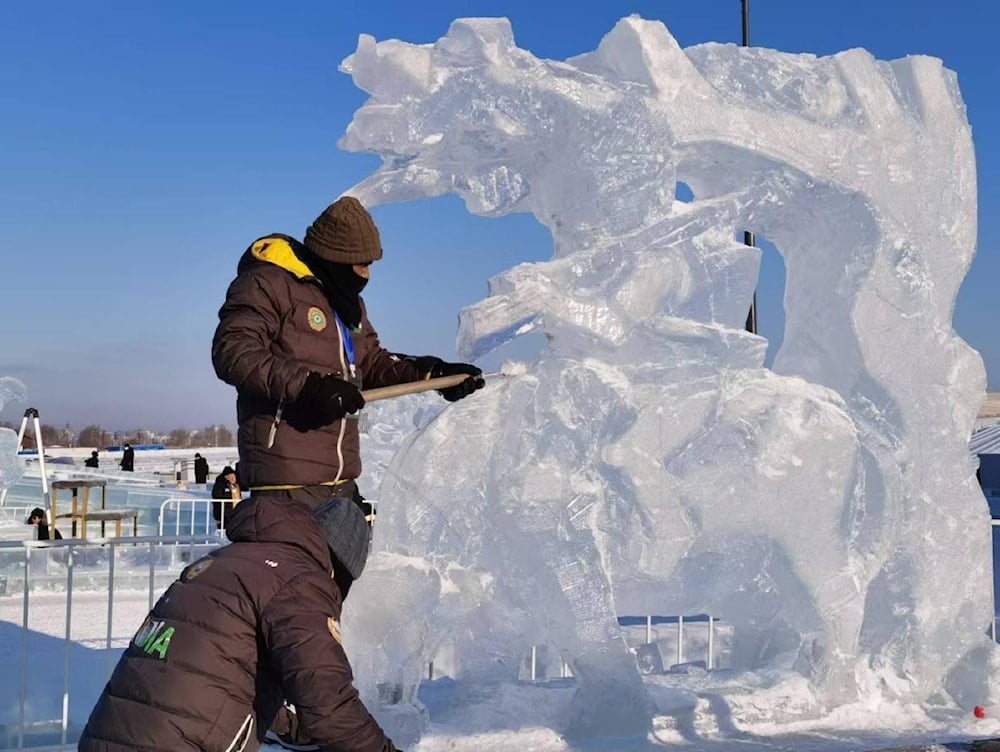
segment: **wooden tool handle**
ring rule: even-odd
[[[400,396],[456,386],[472,376],[468,374],[456,374],[458,375],[447,376],[426,380],[411,382],[391,386],[361,391],[366,403]]]

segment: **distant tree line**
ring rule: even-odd
[[[70,447],[75,446],[99,449],[115,444],[129,443],[133,444],[160,443],[172,448],[204,447],[209,446],[235,446],[233,432],[225,426],[210,426],[199,429],[176,428],[164,434],[138,429],[122,432],[109,431],[96,424],[86,426],[75,435],[69,424],[62,429],[44,423],[39,426],[44,447]],[[34,426],[29,424],[22,442],[23,449],[35,449]],[[18,431],[21,426],[6,422],[1,422],[0,427]]]
[[[42,423],[40,427],[42,441],[45,446],[72,446],[74,437],[73,431],[68,425],[61,429],[51,425]],[[24,449],[35,449],[34,427],[33,423],[29,421],[22,443]],[[9,422],[1,422],[0,428],[7,428],[17,432],[20,428],[20,424],[15,425]]]
[[[171,430],[162,441],[165,445],[178,448],[193,447],[220,446],[228,447],[235,446],[235,441],[232,431],[224,426],[210,426],[200,429],[190,430],[186,428],[179,428]]]

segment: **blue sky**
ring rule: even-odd
[[[518,44],[540,57],[559,59],[593,49],[619,18],[634,13],[665,22],[682,45],[740,40],[740,0],[548,2],[331,2],[92,2],[5,3],[0,12],[0,222],[6,247],[0,254],[0,375],[22,378],[45,422],[163,429],[234,423],[234,392],[214,378],[209,349],[217,312],[242,250],[257,236],[276,230],[299,236],[322,207],[377,166],[375,157],[341,152],[335,144],[366,95],[336,68],[356,48],[358,33],[428,44],[443,35],[452,19],[473,15],[510,17]],[[833,2],[752,0],[752,44],[789,51],[829,54],[860,45],[884,60],[919,52],[940,57],[958,74],[976,140],[980,199],[978,256],[957,300],[955,329],[984,355],[993,390],[1000,390],[1000,344],[996,337],[1000,190],[997,65],[992,52],[1000,11],[995,3],[943,3],[938,0],[840,0]],[[390,349],[453,358],[458,311],[485,296],[487,278],[519,261],[549,258],[550,238],[529,216],[487,219],[468,216],[457,197],[376,209],[386,251],[366,295],[376,328]],[[774,252],[765,254],[760,287],[761,332],[776,342],[781,338],[782,265]],[[8,408],[1,418],[16,422],[20,410]]]

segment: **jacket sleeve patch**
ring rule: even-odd
[[[211,566],[214,561],[213,557],[207,556],[194,562],[183,571],[180,578],[184,582],[191,581],[207,570]]]
[[[167,626],[163,620],[155,620],[150,616],[145,621],[132,640],[132,645],[141,650],[145,655],[158,658],[162,660],[166,659],[172,637],[175,630],[173,626]]]

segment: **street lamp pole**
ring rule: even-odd
[[[750,43],[749,10],[749,0],[741,0],[742,10],[742,47],[749,47]],[[756,334],[758,330],[757,325],[757,312],[756,289],[753,294],[751,305],[747,318],[745,328],[748,331]],[[746,246],[756,247],[755,238],[752,232],[744,231],[744,242]]]

